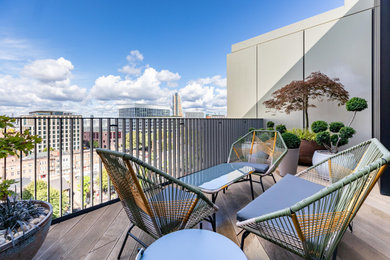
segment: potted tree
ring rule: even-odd
[[[286,175],[288,173],[293,174],[295,175],[297,170],[299,155],[299,149],[301,141],[298,137],[298,136],[292,133],[286,132],[286,128],[281,126],[278,127],[280,133],[280,130],[282,130],[282,137],[288,149],[287,153],[281,162],[279,166],[279,173],[282,177]]]
[[[42,244],[47,234],[51,223],[52,209],[51,205],[47,202],[30,200],[28,201],[18,201],[13,193],[9,191],[10,185],[14,184],[15,180],[4,180],[0,181],[0,259],[32,259]],[[19,132],[12,130],[13,124],[15,120],[5,116],[0,116],[0,129],[9,128],[9,130],[4,132],[0,140],[0,159],[12,155],[17,156],[22,153],[26,154],[33,149],[35,144],[42,140],[36,136],[30,135],[29,130],[23,132]],[[9,197],[13,194],[13,198]]]

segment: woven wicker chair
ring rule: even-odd
[[[238,226],[245,230],[240,243],[243,248],[245,237],[251,232],[307,259],[329,259],[336,254],[338,245],[349,225],[364,201],[385,169],[390,159],[390,153],[378,140],[372,139],[339,153],[320,163],[301,172],[295,176],[289,174],[237,213]]]
[[[201,191],[180,181],[165,173],[128,154],[102,149],[96,149],[105,167],[126,212],[132,224],[122,245],[118,258],[119,259],[129,235],[146,248],[145,244],[131,233],[132,228],[136,226],[156,239],[164,235],[174,231],[193,227],[206,218],[210,218],[213,213],[218,210],[217,206],[210,201]]]
[[[232,144],[228,160],[228,163],[235,163],[250,166],[256,169],[253,174],[260,176],[260,182],[263,192],[265,191],[262,180],[263,177],[267,176],[271,176],[276,184],[276,182],[273,173],[276,169],[287,152],[287,147],[278,131],[270,130],[254,130],[245,135]],[[252,192],[252,198],[253,196],[253,190]]]

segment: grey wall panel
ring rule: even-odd
[[[369,103],[369,108],[358,114],[352,126],[357,130],[356,136],[351,140],[350,145],[356,144],[372,137],[372,103],[371,99],[372,93],[372,13],[370,9],[341,19],[311,28],[305,31],[305,46],[306,50],[305,61],[305,70],[306,76],[315,71],[320,71],[331,77],[338,77],[350,94],[350,98],[356,96],[365,98]],[[317,108],[313,108],[309,109],[310,122],[317,120],[323,120],[328,122],[337,121],[348,123],[353,113],[346,111],[345,106],[339,107],[334,103],[322,102],[323,103],[316,102]]]
[[[303,76],[303,31],[295,33],[258,45],[258,92],[258,99],[257,103],[258,109],[258,117],[273,121],[277,124],[286,124],[287,128],[302,127],[302,112],[293,112],[288,115],[278,112],[270,110],[264,107],[263,102],[271,97],[272,93],[294,80],[301,80]]]
[[[227,55],[227,113],[228,117],[236,117],[240,118],[245,117],[256,117],[256,48],[255,46]]]

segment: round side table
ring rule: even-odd
[[[182,230],[171,233],[160,238],[153,243],[145,250],[140,251],[136,259],[149,260],[167,259],[172,260],[200,260],[198,259],[205,260],[219,259],[230,260],[245,260],[247,259],[245,255],[237,245],[228,238],[217,233],[206,230],[196,229],[185,229],[187,230]]]

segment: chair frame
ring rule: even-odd
[[[336,254],[338,245],[355,216],[370,192],[390,162],[390,153],[378,140],[374,138],[339,153],[297,174],[297,176],[323,185],[328,182],[324,189],[288,208],[237,223],[237,226],[244,230],[241,241],[241,248],[243,248],[245,239],[251,232],[307,259],[329,259]],[[341,168],[340,165],[331,165],[354,151],[363,147],[367,147],[354,169]],[[319,166],[328,164],[330,178],[321,180],[314,172]],[[337,172],[332,172],[333,169],[346,170],[351,171],[344,177],[333,181],[332,173],[337,176]],[[364,160],[368,160],[370,162],[365,165]],[[324,207],[324,202],[329,203]],[[370,148],[372,153],[368,153]]]
[[[168,233],[187,228],[191,228],[205,220],[215,223],[212,216],[219,208],[212,202],[201,192],[199,188],[191,186],[152,166],[129,154],[105,149],[98,148],[96,150],[102,161],[112,182],[131,223],[118,255],[119,259],[129,236],[146,248],[146,244],[130,232],[136,226],[156,239]],[[171,190],[177,198],[170,194],[168,200],[163,193],[164,190]],[[163,221],[173,224],[172,230],[163,227]],[[148,200],[145,191],[150,196]],[[158,200],[152,196],[159,196]]]
[[[237,155],[238,159],[240,157],[234,147],[235,145],[239,143],[248,136],[252,135],[251,147],[248,155],[252,155],[254,144],[255,146],[255,137],[264,133],[273,133],[274,137],[273,145],[271,154],[269,155],[271,158],[271,162],[268,169],[265,173],[257,172],[256,171],[252,174],[259,176],[259,181],[254,180],[250,177],[241,181],[250,181],[251,183],[252,195],[252,199],[254,199],[253,187],[252,182],[261,184],[262,189],[263,193],[265,190],[262,179],[267,176],[271,176],[275,184],[276,180],[273,174],[277,168],[288,151],[288,149],[279,131],[273,130],[253,130],[240,138],[232,144],[227,162],[231,163],[233,151]],[[279,139],[283,147],[284,151],[280,154],[278,158],[274,159],[273,156],[276,146],[276,140]]]

